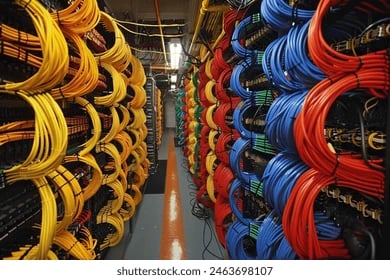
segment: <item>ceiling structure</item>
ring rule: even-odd
[[[171,72],[176,70],[170,68],[169,63],[169,50],[168,43],[171,41],[181,44],[186,54],[182,56],[182,63],[190,57],[199,55],[199,49],[203,41],[198,38],[205,37],[211,43],[221,32],[223,10],[226,11],[229,7],[224,0],[115,0],[104,0],[105,4],[108,8],[110,13],[118,20],[118,24],[121,28],[133,52],[139,58],[145,67],[157,71]],[[161,26],[157,26],[160,22]]]

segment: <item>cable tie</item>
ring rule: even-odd
[[[33,0],[28,0],[28,1],[23,7],[23,9],[26,9],[32,1]]]
[[[359,75],[355,72],[352,74],[355,76],[357,83],[357,88],[360,88],[360,84],[361,86],[360,81]],[[359,57],[360,59],[360,56]]]
[[[363,64],[363,60],[361,56],[358,56],[359,62],[358,68],[357,68],[356,72],[354,72],[355,75],[356,73],[357,72],[362,68]]]
[[[60,17],[59,10],[56,10],[57,19],[59,27],[60,25],[61,27],[61,22]]]
[[[28,51],[25,51],[25,57],[24,62],[27,63],[28,63],[28,59],[29,53]]]
[[[59,87],[59,91],[60,93],[62,98],[65,99],[66,99],[66,98],[62,90],[62,86]]]
[[[79,241],[76,239],[76,240],[72,245],[66,252],[66,253],[70,253],[70,252],[73,248]]]
[[[66,182],[59,186],[58,189],[59,190],[61,190],[65,185],[69,185],[69,183],[67,180]]]
[[[339,153],[336,152],[336,163],[334,168],[331,174],[332,177],[336,175],[337,170],[339,166]]]

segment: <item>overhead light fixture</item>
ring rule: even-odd
[[[179,41],[173,41],[173,40],[169,42],[170,60],[170,65],[172,69],[178,69],[179,67],[180,60],[182,53],[182,47]]]
[[[170,82],[174,84],[177,82],[177,74],[172,74],[170,77]]]

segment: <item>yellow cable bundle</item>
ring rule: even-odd
[[[134,150],[138,153],[140,160],[141,165],[145,160],[147,156],[147,146],[145,142],[141,142],[141,144]]]
[[[207,192],[211,201],[215,203],[216,201],[216,199],[214,191],[214,184],[213,175],[208,175],[206,185]]]
[[[83,156],[91,152],[95,147],[100,139],[101,135],[102,129],[101,121],[98,113],[93,105],[87,100],[81,97],[75,97],[74,102],[80,105],[88,114],[91,120],[92,125],[93,129],[92,137],[85,142],[82,146],[85,148],[77,153],[81,156]]]
[[[140,86],[144,86],[146,82],[146,76],[144,70],[144,68],[141,62],[137,57],[133,55],[131,58],[130,62],[131,70],[131,75],[128,79],[128,83],[131,84],[139,85]]]
[[[92,235],[88,228],[83,225],[80,229],[79,232],[80,235],[79,240],[80,242],[87,250],[88,251],[92,252],[93,255],[95,255],[94,259],[96,258],[95,251],[94,251],[96,247],[97,243],[97,239],[93,239]]]
[[[90,248],[86,248],[83,243],[82,243],[73,235],[68,231],[63,231],[59,233],[54,237],[53,243],[61,248],[76,259],[81,260],[93,260],[97,257],[94,250]]]
[[[205,90],[205,94],[208,101],[214,104],[217,103],[217,99],[215,95],[215,84],[216,84],[214,80],[210,80],[206,83]]]
[[[51,13],[52,18],[56,21],[61,28],[69,30],[77,34],[83,34],[92,29],[96,27],[100,20],[100,9],[98,5],[97,1],[78,0],[68,1],[69,6],[62,10]]]
[[[55,187],[55,191],[59,193],[63,204],[63,215],[61,220],[57,222],[56,233],[64,230],[72,223],[75,216],[76,203],[74,194],[72,188],[69,183],[62,175],[56,170],[50,173],[46,176],[49,180]]]
[[[129,102],[128,107],[134,108],[137,109],[141,109],[146,103],[146,93],[145,89],[141,86],[134,84],[130,84],[129,87],[132,94],[128,94],[128,97],[129,95],[131,99]]]
[[[126,96],[126,84],[123,77],[119,71],[109,63],[99,61],[99,65],[103,68],[110,74],[112,79],[113,89],[111,93],[106,95],[100,96],[96,96],[94,97],[94,101],[95,105],[99,105],[107,107],[113,106],[114,104],[118,103],[123,100]]]
[[[128,133],[124,131],[121,131],[114,137],[113,142],[116,142],[120,144],[122,152],[120,153],[121,159],[121,163],[125,162],[130,155],[133,149],[132,141]]]
[[[98,66],[96,61],[92,53],[83,40],[78,34],[72,33],[68,31],[64,31],[64,35],[69,41],[73,42],[79,54],[80,59],[77,59],[76,64],[78,64],[78,68],[75,72],[74,77],[68,82],[58,87],[51,89],[51,94],[55,99],[72,98],[78,96],[83,96],[86,94],[90,93],[97,87],[99,79],[99,75]]]
[[[141,109],[131,108],[130,106],[129,110],[132,117],[131,121],[130,119],[129,127],[130,129],[134,129],[141,128],[142,126],[146,121],[146,117],[145,113],[143,109]]]
[[[131,195],[132,196],[136,206],[142,201],[143,195],[139,187],[135,184],[131,184],[129,189],[128,191]]]
[[[141,140],[141,134],[140,129],[133,129],[129,126],[126,130],[127,134],[128,133],[132,140],[133,145],[132,146],[132,150],[133,150],[138,147],[143,140]]]
[[[125,192],[124,197],[123,204],[119,212],[121,216],[122,216],[124,221],[128,221],[129,220],[134,216],[136,208],[136,206],[135,202],[130,194],[126,193]]]
[[[141,132],[140,136],[143,142],[144,141],[145,141],[147,137],[148,133],[148,129],[145,122],[144,122],[141,127],[140,130],[142,133]]]
[[[121,166],[121,170],[125,173],[126,177],[127,177],[129,173],[129,169],[130,170],[128,166],[127,161],[123,161],[125,162],[122,162]],[[121,176],[120,174],[119,176]]]
[[[209,133],[208,140],[209,146],[213,152],[214,150],[215,152],[215,147],[216,143],[215,138],[218,134],[219,133],[218,130],[212,129],[211,129]]]
[[[214,105],[208,107],[207,110],[206,115],[206,119],[207,125],[211,128],[215,130],[218,130],[218,126],[216,125],[214,121],[213,116],[217,107],[216,104],[212,104]]]
[[[35,258],[39,249],[38,245],[31,246],[33,245],[26,245],[22,247],[19,247],[19,250],[17,251],[12,252],[12,256],[8,257],[5,257],[1,260],[35,260]],[[53,251],[49,250],[46,260],[58,260],[57,256]]]
[[[121,240],[124,234],[124,222],[122,216],[118,213],[117,212],[113,213],[109,207],[105,206],[99,212],[96,219],[97,219],[97,224],[105,223],[109,223],[110,224],[115,228],[115,232],[108,235],[106,239],[107,239],[107,244],[101,244],[104,246],[112,247],[117,245]],[[102,249],[102,247],[99,248]]]
[[[159,147],[161,145],[162,135],[162,111],[161,94],[161,90],[157,88],[156,89],[156,96],[157,110],[156,123],[157,137],[156,142]]]
[[[73,221],[82,213],[84,205],[85,200],[82,189],[77,179],[74,174],[73,174],[67,169],[62,165],[60,165],[57,169],[57,170],[67,181],[72,189],[73,194],[76,204],[74,210]]]
[[[133,149],[133,151],[131,153],[131,158],[132,160],[130,166],[129,165],[130,170],[134,170],[134,165],[137,166],[141,166],[141,160],[139,152],[139,147],[136,148],[138,149]]]
[[[100,19],[107,32],[113,32],[114,34],[115,41],[112,47],[105,51],[101,53],[95,55],[97,60],[100,62],[105,62],[111,64],[116,68],[118,72],[122,72],[129,66],[132,55],[131,50],[123,34],[117,25],[114,19],[108,14],[102,11],[100,11],[101,16]]]
[[[114,108],[119,108],[122,114],[122,118],[119,127],[119,131],[125,130],[129,123],[131,118],[130,117],[130,113],[128,109],[123,105],[122,104],[118,104],[118,106]]]
[[[119,174],[118,179],[121,184],[124,194],[127,191],[128,187],[128,183],[127,178],[128,172],[124,171],[123,168],[121,168]]]
[[[22,8],[29,14],[40,42],[42,54],[42,61],[41,65],[35,74],[24,81],[15,83],[11,82],[0,86],[0,89],[13,90],[27,90],[31,92],[41,92],[53,88],[63,80],[67,73],[69,64],[68,57],[68,48],[67,43],[63,34],[55,21],[52,20],[50,14],[42,4],[37,0],[15,0],[15,3]]]
[[[101,143],[103,144],[98,144],[96,147],[96,152],[98,153],[103,152],[110,156],[112,160],[110,160],[103,168],[107,170],[104,170],[103,173],[104,175],[102,184],[107,184],[112,182],[116,180],[119,175],[119,171],[121,167],[121,160],[120,155],[116,147],[111,143]],[[106,174],[104,171],[108,171],[107,172]]]
[[[38,178],[46,175],[57,168],[61,163],[66,152],[68,140],[68,130],[65,118],[59,106],[51,96],[47,93],[35,94],[31,96],[24,92],[12,92],[24,100],[33,108],[35,115],[35,123],[34,121],[35,131],[34,138],[30,153],[23,163],[14,166],[8,169],[4,170],[7,182],[10,183],[19,180],[28,180],[32,178]]]
[[[35,256],[31,256],[32,259],[42,260],[47,259],[55,234],[56,229],[57,217],[57,209],[55,197],[49,184],[45,177],[34,179],[31,180],[36,187],[39,193],[41,201],[41,224],[37,226],[40,228],[39,243],[36,252]]]
[[[192,147],[196,144],[197,140],[197,139],[194,133],[192,132],[191,132],[188,137],[188,145],[190,145]]]
[[[148,178],[149,174],[149,171],[151,163],[148,158],[145,158],[145,159],[141,164],[144,170],[145,178]]]
[[[111,115],[111,128],[107,134],[97,143],[99,144],[108,143],[112,141],[119,131],[120,127],[120,121],[118,113],[114,106],[110,106],[109,108]]]
[[[215,170],[214,166],[215,162],[216,164],[217,158],[214,152],[214,151],[210,150],[206,157],[206,167],[208,174],[213,175]]]
[[[102,171],[99,166],[94,157],[92,154],[87,154],[82,156],[74,155],[66,156],[64,159],[64,163],[77,162],[81,162],[86,164],[93,169],[91,170],[92,174],[92,178],[89,181],[88,185],[82,189],[84,200],[86,201],[96,194],[96,193],[99,189],[103,181],[103,175]]]
[[[200,59],[201,61],[205,61],[206,57],[207,59],[208,53],[208,48],[204,45],[202,44],[200,48]]]
[[[146,178],[144,170],[140,165],[133,164],[129,167],[132,177],[132,183],[138,186],[139,190],[140,189],[143,187],[146,180]]]
[[[36,35],[32,34],[26,32],[12,27],[2,23],[1,25],[0,23],[0,41],[5,41],[11,43],[3,46],[15,46],[16,48],[20,48],[25,50],[34,51],[39,51],[41,50],[41,46],[40,39]],[[43,60],[40,57],[39,61]]]
[[[124,190],[121,182],[117,179],[114,180],[114,181],[107,184],[106,185],[112,189],[114,193],[115,198],[108,201],[107,206],[111,208],[112,213],[115,213],[119,211],[122,205],[123,201],[124,194]]]
[[[212,58],[208,57],[206,61],[205,68],[205,72],[207,77],[211,80],[213,79],[212,73],[211,72],[211,68],[212,62],[214,58]]]

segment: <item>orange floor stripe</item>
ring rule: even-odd
[[[180,193],[178,183],[178,178],[176,162],[176,156],[173,136],[171,136],[169,142],[168,156],[166,174],[165,188],[164,203],[163,216],[162,233],[160,247],[160,259],[165,260],[179,260],[186,259],[186,251],[184,237],[184,233],[183,220],[181,210],[181,206]]]

